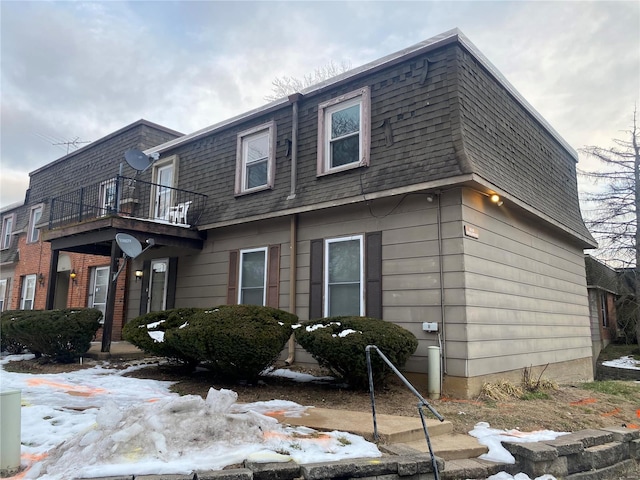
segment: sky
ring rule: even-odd
[[[218,470],[244,460],[278,462],[294,461],[303,464],[358,458],[376,458],[382,455],[375,445],[352,433],[336,431],[319,433],[306,427],[293,427],[278,423],[270,414],[286,412],[287,417],[303,417],[311,407],[279,399],[245,404],[236,403],[237,394],[230,390],[211,388],[205,399],[195,395],[181,396],[170,391],[171,382],[129,377],[125,373],[150,365],[146,361],[124,368],[111,368],[107,361],[83,370],[54,374],[9,373],[1,366],[10,361],[34,358],[29,354],[3,356],[0,360],[0,376],[5,394],[2,400],[20,405],[21,425],[20,463],[26,471],[8,480],[64,480],[68,478],[160,474],[189,474],[196,464],[200,470]],[[532,432],[495,429],[485,422],[480,422],[468,433],[489,449],[479,458],[512,465],[516,460],[499,442],[530,442],[550,440],[566,433],[543,430]],[[298,382],[325,381],[309,375],[280,369],[270,371],[269,375],[284,376]],[[640,369],[640,363],[627,357],[609,362],[614,367]],[[487,480],[531,480],[524,473],[511,475],[501,471]],[[556,480],[550,474],[535,480]],[[20,400],[14,395],[5,393],[20,390]],[[12,455],[7,454],[3,461],[10,464]]]
[[[576,150],[588,145],[611,146],[611,139],[622,138],[630,126],[635,105],[640,99],[640,2],[570,1],[545,2],[517,1],[326,2],[118,1],[100,2],[14,1],[0,0],[0,207],[22,201],[28,184],[28,173],[74,150],[73,142],[80,147],[142,118],[187,134],[265,104],[274,79],[286,76],[301,77],[328,63],[349,62],[354,68],[456,27],[461,30],[533,106]],[[598,168],[591,160],[581,159],[580,168]]]

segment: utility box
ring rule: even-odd
[[[18,472],[20,468],[21,442],[21,390],[1,390],[0,395],[0,476],[12,476]]]
[[[428,332],[437,332],[438,330],[438,323],[436,322],[424,322],[423,321],[422,326],[423,331]]]

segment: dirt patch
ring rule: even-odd
[[[513,397],[498,401],[484,396],[470,400],[444,397],[430,402],[437,411],[453,424],[455,433],[467,433],[480,421],[488,422],[494,428],[530,431],[545,429],[557,431],[575,431],[590,428],[624,425],[633,428],[640,428],[640,385],[632,395],[621,396],[597,392],[578,385],[560,385],[556,389],[544,391],[548,397],[525,400]],[[210,387],[231,389],[237,392],[240,402],[266,401],[276,399],[293,401],[302,405],[358,411],[371,411],[370,394],[365,391],[353,390],[338,382],[316,383],[299,383],[280,377],[264,377],[255,384],[231,384],[218,381],[206,370],[189,373],[179,367],[166,364],[150,363],[147,367],[131,372],[128,376],[176,382],[171,389],[181,395],[193,394],[205,397]],[[401,382],[392,380],[386,388],[376,389],[376,408],[378,413],[418,417],[417,400]],[[65,372],[93,366],[97,363],[90,361],[82,365],[41,364],[33,360],[11,362],[3,367],[7,370],[38,374]],[[292,366],[291,370],[318,376],[327,374],[317,369]],[[111,362],[111,368],[125,368],[130,364],[125,362]],[[634,382],[622,382],[628,386],[636,387]]]

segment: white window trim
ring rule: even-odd
[[[13,229],[15,225],[15,214],[5,215],[2,219],[2,229],[1,236],[2,234],[0,249],[7,249],[11,247],[12,239]],[[7,224],[11,224],[9,228],[7,228]]]
[[[37,221],[42,221],[42,217],[44,210],[42,204],[34,206],[30,209],[27,243],[35,243],[39,241],[41,232],[39,228],[37,227],[37,223],[34,219],[35,211],[40,209],[40,219]],[[37,233],[36,238],[34,238],[34,233]]]
[[[234,192],[236,196],[252,193],[269,189],[273,189],[275,178],[275,169],[276,161],[275,157],[276,147],[276,121],[272,121],[241,132],[237,136],[236,167],[235,189]],[[244,153],[244,139],[265,132],[268,134],[269,147],[267,165],[267,180],[266,184],[251,188],[245,188],[246,176],[246,159]]]
[[[324,243],[324,254],[323,277],[324,305],[323,309],[325,318],[330,316],[329,307],[330,302],[329,287],[329,245],[333,243],[356,240],[359,240],[360,248],[360,293],[359,297],[360,303],[360,316],[364,316],[365,312],[364,271],[364,264],[365,260],[364,255],[364,235],[354,235],[352,236],[326,239]]]
[[[0,311],[2,311],[6,310],[6,305],[8,290],[8,280],[6,279],[0,279],[0,302],[2,302],[0,306]]]
[[[173,166],[172,180],[172,184],[166,187],[174,189],[178,183],[178,155],[172,155],[153,164],[152,175],[152,183],[150,203],[150,219],[161,221],[169,221],[169,213],[170,209],[173,205],[175,192],[171,189],[170,193],[171,197],[169,201],[169,208],[167,211],[167,218],[163,218],[156,216],[156,202],[158,194],[158,173],[160,169],[169,166]]]
[[[266,305],[267,296],[267,292],[268,258],[268,247],[259,247],[261,248],[246,249],[240,250],[239,254],[240,258],[239,265],[238,288],[238,298],[237,303],[242,304],[243,277],[242,273],[243,271],[244,253],[251,253],[260,251],[264,253],[264,267],[263,290],[263,295],[262,306]]]
[[[318,130],[317,149],[318,153],[317,162],[317,176],[325,175],[370,165],[371,121],[371,107],[370,88],[367,86],[327,101],[318,105]],[[360,103],[360,160],[352,163],[333,168],[329,167],[329,152],[330,154],[329,143],[330,137],[327,130],[327,126],[328,114],[340,109],[343,103],[345,107],[358,102]]]
[[[23,281],[20,294],[21,294],[20,307],[21,310],[24,310],[26,300],[31,300],[31,306],[30,310],[33,310],[35,306],[36,277],[36,274],[31,274],[29,275],[25,275]],[[33,295],[30,299],[26,297],[27,289],[27,285],[31,280],[33,283]]]

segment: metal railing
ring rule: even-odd
[[[83,187],[78,190],[53,198],[51,202],[49,221],[49,229],[109,216],[119,216],[187,227],[197,226],[206,205],[207,195],[144,181],[134,178],[118,175],[108,180]]]
[[[374,438],[376,442],[380,440],[377,429],[377,424],[372,364],[371,359],[370,350],[374,349],[388,366],[419,400],[417,406],[421,420],[425,437],[431,458],[432,468],[433,468],[435,480],[439,480],[439,476],[437,464],[428,432],[424,415],[423,407],[427,407],[440,422],[444,421],[444,417],[438,413],[428,401],[423,398],[420,394],[413,386],[391,362],[376,345],[367,345],[365,349],[368,373],[369,385],[374,427]]]

